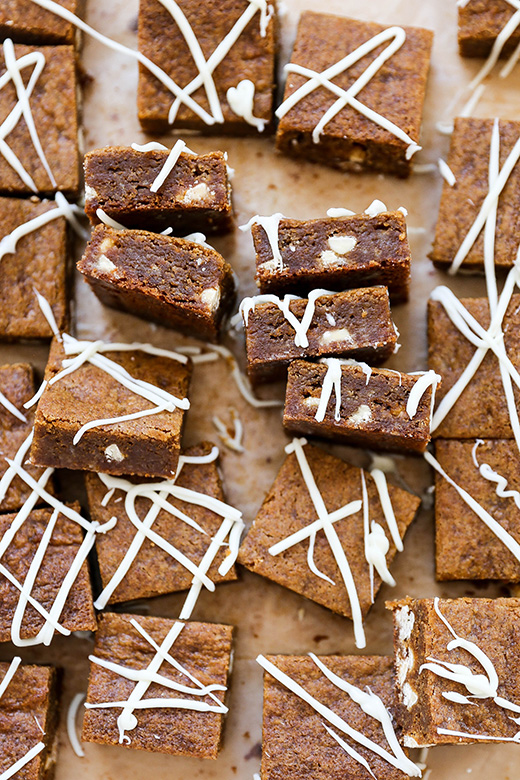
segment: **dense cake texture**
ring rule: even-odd
[[[334,290],[384,284],[388,289],[393,303],[407,300],[410,280],[410,252],[404,215],[398,211],[381,213],[373,217],[363,214],[346,217],[305,220],[280,219],[277,234],[277,246],[282,262],[273,258],[273,250],[266,231],[261,224],[253,224],[251,229],[256,255],[256,282],[262,293],[280,294],[289,292],[303,295],[318,287]]]
[[[443,744],[455,744],[503,741],[517,741],[518,725],[512,717],[520,705],[518,693],[519,681],[520,600],[512,598],[482,599],[408,599],[386,603],[394,617],[394,643],[396,659],[396,678],[400,707],[397,717],[403,729],[404,744],[409,747]]]
[[[457,266],[468,271],[482,271],[484,266],[484,228],[480,231],[467,250],[461,247],[480,212],[490,189],[489,180],[490,149],[494,123],[494,119],[458,118],[455,123],[447,162],[457,181],[452,187],[445,181],[443,188],[433,247],[429,256],[437,266],[444,268],[451,265],[457,257]],[[515,237],[520,229],[520,217],[515,205],[520,195],[520,166],[518,162],[513,168],[498,198],[494,246],[494,264],[499,268],[511,268],[516,258],[518,247]],[[500,142],[499,166],[502,167],[520,137],[520,122],[500,120],[498,125]]]
[[[492,579],[513,582],[520,582],[520,562],[517,547],[520,542],[519,492],[520,488],[520,457],[515,440],[439,440],[435,444],[435,456],[440,467],[457,486],[477,503],[477,507],[469,505],[463,494],[440,473],[435,471],[436,576],[438,580],[475,579]],[[505,531],[506,540],[499,539],[493,529],[500,533],[493,520]],[[479,516],[475,509],[483,510],[484,518]],[[493,524],[491,529],[485,522]],[[505,480],[503,485],[499,476]]]
[[[66,354],[61,343],[53,340],[45,374],[46,386],[37,407],[33,442],[30,457],[32,463],[59,468],[94,470],[115,474],[132,474],[169,477],[175,474],[180,448],[180,442],[185,410],[180,408],[119,422],[101,425],[88,429],[76,444],[72,442],[81,427],[87,424],[140,413],[154,408],[152,401],[138,394],[101,368],[86,360],[77,370],[65,375],[53,384],[48,383],[62,371]],[[190,365],[167,357],[152,355],[140,350],[107,352],[107,358],[127,372],[133,379],[150,384],[180,399],[186,399],[191,371]]]
[[[337,721],[333,723],[267,671],[264,676],[264,699],[261,780],[361,780],[373,773],[380,780],[406,780],[408,775],[374,752],[369,744],[362,745],[349,734],[339,731]],[[312,656],[267,656],[266,660],[304,689],[306,693],[366,739],[388,752],[389,747],[381,725],[372,714],[367,713],[343,690],[324,674]],[[396,709],[396,695],[392,659],[380,656],[345,656],[333,655],[317,657],[318,661],[341,680],[358,689],[358,695],[368,690],[379,698],[392,717]],[[370,773],[363,764],[341,746],[339,739],[347,743],[370,768]]]
[[[194,576],[180,561],[176,560],[165,550],[157,546],[157,542],[146,537],[137,552],[126,574],[107,602],[114,603],[141,598],[146,598],[187,589],[191,586]],[[103,589],[107,587],[116,574],[136,537],[137,529],[128,516],[125,506],[126,491],[116,487],[109,500],[103,503],[108,488],[96,474],[86,474],[86,484],[90,516],[101,524],[106,523],[114,516],[118,520],[114,528],[96,538],[96,549]],[[188,525],[182,520],[163,509],[159,510],[153,524],[153,531],[198,566],[206,553],[212,540],[222,523],[222,518],[210,509],[168,494],[166,499],[169,504],[196,523],[202,531]],[[174,484],[182,489],[224,501],[223,489],[216,462],[198,464],[188,463],[184,464]],[[218,571],[227,554],[226,548],[222,547],[217,550],[207,576],[214,582],[236,580],[236,573],[234,567],[223,577]],[[139,494],[134,505],[139,520],[144,521],[154,504],[149,498]],[[203,443],[187,449],[184,455],[197,457],[208,455],[213,447],[209,444]]]
[[[264,13],[260,4],[243,0],[209,0],[203,4],[195,0],[180,0],[172,12],[157,0],[142,0],[139,7],[138,40],[139,50],[171,77],[204,112],[202,117],[183,99],[173,116],[169,117],[174,95],[144,67],[140,66],[138,94],[138,115],[143,128],[150,132],[167,132],[171,129],[187,128],[204,132],[240,134],[262,131],[272,123],[275,73],[275,25],[273,3]],[[210,62],[210,75],[205,84],[196,61],[198,49],[208,62],[218,46],[224,47],[215,68]],[[196,42],[192,42],[181,28],[188,23]]]
[[[95,229],[83,256],[77,267],[102,302],[115,308],[124,310],[205,340],[216,341],[225,315],[234,301],[234,285],[232,268],[217,252],[208,246],[183,239],[137,230],[116,230],[99,224]]]
[[[29,569],[35,557],[43,551],[43,557],[35,578],[30,595],[49,613],[79,551],[83,538],[80,526],[60,513],[55,523],[50,509],[43,508],[31,511],[0,559],[2,565],[20,583],[31,580]],[[45,620],[32,604],[27,604],[17,588],[4,574],[0,572],[0,641],[5,642],[11,640],[13,620],[19,601],[23,606],[20,634],[22,639],[35,638],[45,624]],[[66,595],[63,608],[57,617],[60,624],[71,631],[84,630],[96,631],[96,624],[87,562],[84,561],[72,586]],[[18,518],[15,514],[0,515],[0,544]],[[43,537],[48,527],[53,527],[47,547]],[[74,509],[79,512],[79,505],[75,505]]]
[[[515,6],[505,0],[470,0],[463,6],[458,8],[458,40],[460,55],[468,57],[484,57],[489,54],[496,40],[515,12]],[[501,56],[507,56],[511,54],[520,42],[520,29],[516,28],[506,42],[501,52]]]
[[[90,673],[82,737],[84,741],[116,745],[121,744],[126,747],[178,755],[215,759],[221,745],[225,708],[224,701],[230,668],[233,630],[231,626],[201,623],[182,623],[160,618],[108,613],[100,615]],[[134,620],[149,637],[182,666],[183,671],[169,662],[155,663],[156,672],[167,682],[172,681],[177,686],[167,687],[157,678],[147,686],[139,700],[145,705],[147,699],[165,698],[165,707],[138,707],[130,714],[138,721],[124,730],[124,739],[120,739],[120,726],[117,719],[123,716],[122,708],[107,707],[91,708],[97,704],[112,702],[125,702],[136,688],[136,682],[96,663],[95,659],[145,673],[148,666],[156,660],[156,651],[145,637],[130,622]],[[197,712],[193,709],[174,706],[179,699],[206,705],[210,710]],[[191,695],[183,686],[198,692],[202,686],[216,686],[211,695]]]
[[[367,365],[331,358],[319,363],[295,359],[289,366],[283,421],[284,427],[291,432],[330,438],[373,449],[416,452],[423,452],[430,440],[430,429],[432,398],[432,383],[436,385],[436,380],[432,375],[430,384],[424,388],[413,414],[409,411],[410,396],[417,382],[422,380],[418,376],[385,369],[370,369]],[[336,383],[341,389],[339,400],[334,389]]]
[[[84,166],[85,176],[85,212],[94,225],[101,221],[95,213],[99,207],[109,216],[126,227],[160,231],[171,227],[176,235],[199,231],[206,233],[226,232],[232,229],[232,217],[231,194],[225,155],[221,152],[212,152],[202,155],[181,154],[176,163],[157,192],[151,191],[151,187],[163,169],[169,154],[168,149],[143,152],[127,147],[108,147],[90,152],[85,156]]]
[[[34,420],[34,411],[24,409],[22,405],[34,396],[34,384],[32,367],[28,364],[19,363],[0,366],[0,391],[5,397],[26,419],[24,421],[13,414],[4,404],[0,402],[0,479],[2,479],[9,467],[6,458],[14,459],[19,449],[30,435]],[[0,497],[0,512],[12,511],[21,507],[33,491],[19,476],[13,474],[12,478]],[[23,463],[24,468],[32,478],[37,480],[43,473],[43,469]],[[52,492],[51,486],[48,482],[46,488]],[[37,503],[43,503],[42,499],[37,499]]]
[[[10,38],[19,43],[38,44],[74,44],[76,37],[75,27],[51,12],[39,6],[31,0],[2,0],[0,7],[0,40]],[[57,0],[58,4],[70,12],[77,14],[83,10],[84,0]]]
[[[302,471],[298,457],[303,453],[328,513],[332,514],[353,501],[363,501],[363,484],[366,484],[369,522],[378,523],[388,538],[387,564],[391,563],[396,553],[396,547],[385,520],[384,510],[376,483],[370,475],[311,445],[304,446],[299,453],[297,443],[297,455],[290,445],[290,453],[281,468],[240,550],[238,561],[249,569],[266,577],[344,616],[351,618],[355,609],[342,578],[342,571],[325,532],[321,529],[315,536],[313,557],[316,568],[329,579],[320,578],[308,566],[308,551],[311,532],[285,550],[273,554],[269,551],[275,545],[308,527],[319,517],[312,493]],[[364,526],[364,509],[361,505],[358,510],[334,523],[334,528],[351,570],[361,613],[365,616],[373,602],[370,567],[366,557],[366,530]],[[396,518],[399,536],[403,537],[421,502],[417,497],[393,485],[388,485],[389,497]],[[373,595],[377,594],[382,582],[377,570],[373,575]]]
[[[338,16],[305,11],[301,16],[290,64],[285,68],[288,73],[283,102],[275,113],[280,119],[276,139],[277,147],[282,153],[349,171],[377,170],[403,177],[410,175],[412,153],[417,150],[433,34],[429,30],[407,27],[374,42],[371,51],[359,58],[350,67],[340,62],[389,28],[372,22],[365,22]],[[378,114],[379,118],[365,116],[364,109],[342,99],[367,69],[393,42],[400,40],[401,44],[390,58],[384,61],[363,87],[354,89],[351,97]],[[330,82],[324,85],[312,80],[312,74],[303,75],[290,69],[293,64],[323,75]],[[390,132],[387,122],[392,122],[394,132]]]
[[[45,158],[53,178],[49,175],[36,149],[25,121],[21,117],[5,139],[17,162],[7,161],[4,155],[0,155],[0,194],[27,196],[36,192],[47,195],[53,194],[58,190],[69,196],[77,196],[79,187],[78,118],[76,65],[74,50],[72,46],[55,46],[31,47],[20,44],[13,47],[24,83],[42,68],[29,98],[30,110]],[[10,77],[0,90],[0,116],[7,117],[19,102],[14,82]],[[0,77],[6,75],[5,54],[2,50],[0,54]]]
[[[298,358],[349,357],[374,363],[382,362],[394,352],[397,344],[397,332],[392,322],[387,287],[374,287],[315,297],[321,291],[316,290],[310,299],[294,299],[288,305],[289,318],[284,309],[284,303],[281,299],[269,300],[273,296],[261,296],[243,301],[241,305],[242,316],[245,322],[248,375],[253,382],[260,382],[283,376],[291,360]],[[299,323],[306,323],[308,327],[295,330],[294,316]]]
[[[13,777],[17,780],[53,780],[57,753],[58,699],[57,673],[53,667],[30,665],[16,665],[20,658],[14,658],[12,664],[0,662],[0,685],[5,681],[7,674],[11,678],[0,699],[0,772],[6,777]],[[23,762],[14,775],[8,773],[18,761]],[[38,753],[26,763],[24,758],[34,749]]]
[[[0,258],[0,339],[37,338],[52,338],[52,331],[38,304],[35,289],[44,297],[51,307],[58,327],[63,330],[68,324],[68,248],[66,219],[59,217],[20,238],[14,252],[5,252],[1,242],[18,227],[52,210],[55,204],[16,198],[0,198],[0,255],[4,255]]]
[[[463,439],[472,438],[508,439],[514,437],[498,361],[492,351],[488,350],[478,368],[445,417],[436,427],[433,433],[434,437]],[[429,366],[443,377],[437,398],[439,403],[459,380],[475,353],[475,347],[451,321],[442,303],[431,299],[428,303],[428,322]],[[520,322],[520,295],[512,295],[500,328],[503,333],[506,354],[516,369],[520,368],[520,344],[518,337]],[[486,330],[490,325],[489,304],[487,297],[460,300],[468,313]],[[520,401],[520,393],[513,384],[512,392],[517,408]]]

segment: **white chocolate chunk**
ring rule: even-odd
[[[116,265],[104,254],[100,254],[98,261],[96,263],[96,268],[101,271],[111,273],[116,270]]]
[[[354,236],[330,236],[327,242],[331,250],[338,255],[343,255],[352,251],[358,242]]]
[[[91,200],[97,199],[98,195],[97,191],[91,186],[87,184],[85,186],[85,200],[87,203],[90,199]]]
[[[337,328],[333,330],[329,330],[324,332],[320,339],[320,344],[325,345],[341,342],[347,342],[352,345],[354,341],[350,333],[347,328]]]
[[[335,265],[342,262],[342,257],[335,252],[331,250],[323,250],[319,258],[323,266],[327,267],[328,266]]]
[[[220,291],[219,287],[211,287],[206,289],[202,292],[200,297],[202,302],[213,312],[217,310],[220,302]]]
[[[348,422],[352,424],[361,424],[370,421],[372,417],[372,413],[370,407],[362,403],[358,408],[348,419]]]
[[[111,462],[112,461],[121,462],[124,460],[124,456],[119,448],[116,444],[111,444],[106,447],[105,452],[106,459]]]
[[[200,202],[203,203],[210,201],[213,196],[213,194],[206,183],[202,182],[186,190],[182,202],[189,204]]]
[[[306,406],[311,407],[316,407],[319,405],[320,399],[316,397],[309,396],[303,400],[303,402]]]
[[[106,252],[110,249],[114,247],[115,243],[113,239],[111,237],[107,236],[108,237],[105,237],[101,243],[99,248],[100,254],[106,254]]]

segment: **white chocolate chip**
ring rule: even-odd
[[[310,397],[305,398],[303,402],[306,406],[311,407],[316,407],[319,405],[320,399],[316,397],[308,396]]]
[[[372,418],[372,413],[370,407],[362,403],[358,408],[348,419],[348,422],[352,424],[359,424],[367,422]]]
[[[98,195],[97,191],[92,187],[86,183],[85,188],[85,201],[87,201],[97,199]]]
[[[200,297],[202,302],[213,312],[217,310],[220,302],[220,291],[219,287],[211,287],[206,289],[202,292]]]
[[[353,250],[357,243],[356,237],[350,236],[331,236],[328,240],[328,245],[333,252],[338,255],[345,255]]]
[[[199,202],[203,203],[210,201],[213,196],[213,194],[208,187],[206,183],[202,182],[186,190],[182,202],[189,204]]]
[[[354,341],[348,329],[344,328],[337,328],[337,329],[325,331],[320,339],[320,345],[327,345],[333,343],[343,342],[347,342],[352,345]]]
[[[111,237],[107,236],[102,241],[99,247],[100,254],[104,254],[115,245],[114,241]]]
[[[124,456],[119,448],[116,444],[111,444],[106,447],[104,452],[105,456],[108,461],[113,461],[120,462],[124,460]]]
[[[96,264],[97,269],[103,272],[111,273],[116,270],[116,266],[105,254],[101,254]]]
[[[335,252],[331,250],[323,250],[320,256],[320,260],[323,266],[327,267],[328,266],[335,265],[342,262],[342,258]]]

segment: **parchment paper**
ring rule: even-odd
[[[85,690],[92,639],[56,638],[51,647],[22,651],[24,661],[53,663],[64,668],[64,691],[57,779],[135,780],[150,775],[158,780],[250,778],[259,770],[262,708],[262,669],[253,661],[258,653],[356,653],[351,622],[253,574],[244,571],[240,582],[218,587],[215,594],[202,593],[192,618],[234,624],[238,629],[225,746],[217,762],[178,758],[107,746],[85,745],[85,759],[74,755],[65,733],[65,715],[72,695]],[[453,279],[434,270],[426,255],[430,247],[442,182],[438,172],[415,174],[406,182],[379,175],[353,176],[277,156],[271,138],[239,139],[192,137],[188,143],[195,151],[228,150],[230,164],[236,171],[233,183],[237,225],[246,222],[252,215],[279,212],[296,219],[323,216],[329,207],[345,207],[361,212],[376,197],[392,208],[404,205],[408,210],[413,261],[411,302],[393,309],[403,347],[389,365],[406,371],[426,368],[425,304],[430,290],[439,283],[449,284],[459,295],[485,295],[484,280],[465,277]],[[447,155],[450,140],[436,131],[435,121],[453,116],[453,100],[459,108],[465,100],[460,93],[483,62],[479,60],[461,60],[457,54],[455,0],[374,0],[370,4],[352,0],[286,0],[282,7],[283,49],[280,64],[288,59],[300,10],[315,9],[390,24],[420,25],[435,30],[432,66],[427,95],[422,141],[424,149],[415,159],[416,163],[433,163]],[[227,499],[241,509],[250,524],[284,457],[283,449],[288,440],[281,427],[281,410],[254,410],[242,400],[223,361],[196,367],[185,439],[187,446],[204,437],[219,442],[210,419],[215,412],[227,421],[230,406],[236,408],[244,424],[246,452],[242,455],[220,448]],[[85,150],[107,145],[149,141],[141,132],[136,115],[137,64],[86,38],[82,55],[83,66],[92,79],[84,91]],[[502,586],[467,582],[435,584],[433,573],[433,524],[431,511],[423,509],[406,537],[405,550],[394,563],[395,589],[383,586],[365,623],[368,654],[392,653],[391,617],[384,607],[385,599],[409,595],[417,597],[495,596],[509,594]],[[470,775],[505,780],[518,774],[520,751],[517,745],[480,745],[473,747],[441,747],[430,750],[427,762],[431,780],[453,780]],[[75,285],[78,336],[147,341],[167,348],[187,341],[175,333],[102,307],[80,278]],[[136,49],[137,0],[88,0],[87,21],[100,31]],[[519,75],[514,74],[504,81],[494,75],[475,115],[520,119]],[[232,264],[240,280],[239,298],[255,292],[253,251],[249,235],[237,232],[213,243]],[[433,479],[420,459],[396,458],[401,481],[421,495]],[[131,606],[136,613],[177,617],[184,595],[153,599]],[[2,346],[1,361],[27,360],[43,369],[47,351],[43,346]],[[367,456],[348,447],[326,447],[354,463],[368,463]],[[240,337],[227,342],[243,362],[243,343]],[[12,645],[1,646],[0,657],[8,661],[16,651]],[[262,392],[283,398],[282,385]],[[75,479],[65,476],[70,491],[75,492]],[[171,146],[172,136],[158,139]]]

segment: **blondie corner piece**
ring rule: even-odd
[[[287,300],[268,295],[243,299],[240,307],[246,334],[247,368],[249,377],[254,384],[285,376],[290,361],[298,358],[317,359],[324,357],[347,357],[379,364],[388,358],[396,351],[397,331],[392,321],[387,287],[369,287],[332,294],[324,290],[313,290],[308,299],[292,298],[286,307]]]
[[[82,737],[84,741],[177,755],[216,759],[221,745],[224,719],[227,709],[224,703],[230,671],[233,627],[224,625],[201,623],[185,623],[154,617],[106,613],[100,615],[95,647],[92,657]],[[138,696],[129,701],[141,680],[148,682],[150,677],[148,669],[152,663],[155,677]],[[176,662],[175,667],[169,659],[161,661],[155,649],[157,645]],[[146,706],[146,700],[164,700],[164,706]]]
[[[520,456],[515,440],[445,440],[437,439],[435,443],[436,470],[435,481],[436,574],[437,580],[490,579],[513,583],[520,583]]]
[[[187,393],[191,374],[191,365],[163,355],[151,354],[137,348],[126,351],[107,351],[108,364],[100,360],[105,369],[87,360],[74,370],[50,385],[51,380],[63,371],[66,352],[56,338],[52,343],[44,378],[47,383],[38,404],[35,418],[34,437],[30,455],[31,462],[40,465],[124,475],[129,474],[170,477],[175,474],[179,456]],[[158,405],[176,399],[183,405],[154,414],[153,400]],[[147,383],[151,394],[145,397],[139,393],[140,382]],[[79,354],[90,343],[84,342],[77,347]],[[83,429],[79,441],[74,437]],[[133,419],[117,419],[134,415]],[[121,368],[123,383],[119,380]]]
[[[207,234],[230,232],[233,226],[231,191],[225,153],[218,151],[197,155],[181,153],[174,166],[156,191],[151,189],[160,175],[164,176],[169,152],[166,148],[147,151],[137,151],[130,147],[107,147],[89,152],[84,159],[85,185],[85,211],[92,224],[97,224],[101,221],[96,212],[100,208],[111,218],[126,227],[147,230],[161,231],[172,228],[174,235],[185,235],[197,230]]]
[[[373,449],[416,453],[424,452],[430,440],[432,395],[440,377],[432,371],[408,374],[388,369],[373,369],[365,364],[336,358],[325,358],[319,363],[295,359],[289,366],[283,421],[284,427],[290,432],[333,439]]]
[[[169,8],[158,0],[141,0],[139,9],[138,36],[139,50],[173,79],[185,92],[176,103],[171,92],[145,68],[140,67],[138,93],[138,115],[143,128],[149,132],[166,132],[186,128],[204,133],[224,133],[238,135],[268,131],[272,127],[275,72],[275,2],[240,0],[180,0]],[[204,63],[211,76],[204,79],[196,63],[198,46],[207,62],[219,46],[221,53],[213,65]],[[176,108],[172,113],[172,101]]]
[[[213,447],[205,442],[187,449],[180,457],[187,456],[188,461],[184,463],[178,477],[171,484],[171,493],[163,501],[186,516],[196,525],[191,525],[163,508],[159,509],[153,522],[154,540],[146,536],[126,571],[126,562],[137,531],[126,510],[125,499],[133,485],[138,490],[139,483],[134,479],[130,481],[107,478],[103,475],[86,474],[86,483],[90,517],[101,524],[108,523],[114,516],[118,521],[112,529],[96,537],[96,548],[103,589],[103,603],[96,606],[154,596],[189,589],[194,580],[194,573],[171,555],[172,547],[194,566],[199,567],[224,519],[212,509],[194,502],[209,497],[224,502],[224,495],[216,461],[208,462],[189,462],[189,458],[208,457]],[[161,496],[161,482],[153,495],[144,491],[148,483],[142,484],[143,492],[134,498],[132,508],[142,522],[157,505],[153,499]],[[206,576],[215,583],[235,580],[237,576],[234,566],[224,575],[219,574],[219,568],[226,557],[226,547],[218,546]],[[157,537],[170,546],[169,550],[159,546]],[[178,494],[184,494],[184,501],[175,496],[175,487],[179,488]],[[105,495],[114,488],[107,502]]]
[[[411,170],[411,157],[418,148],[422,114],[433,36],[432,32],[418,28],[386,27],[343,17],[306,11],[302,14],[290,63],[285,69],[288,74],[283,101],[275,113],[280,118],[276,139],[278,149],[288,155],[325,164],[342,170],[358,172],[372,169],[406,178]],[[379,66],[362,88],[355,89],[351,96],[345,94],[377,59]],[[389,59],[386,51],[391,45],[396,49]],[[359,48],[369,46],[363,57],[358,53]],[[314,72],[320,74],[320,80],[312,78]],[[301,74],[302,68],[313,72]],[[346,60],[350,53],[355,60]]]
[[[217,341],[223,319],[232,305],[235,297],[232,267],[211,247],[183,239],[139,230],[118,230],[102,225],[97,225],[77,267],[100,300],[107,305],[126,311],[206,341]]]
[[[20,665],[20,657],[15,657],[11,663],[0,663],[0,686],[7,684],[0,697],[0,772],[3,777],[13,777],[22,780],[50,780],[54,775],[57,752],[57,729],[58,723],[57,674],[55,669],[51,667],[31,665]],[[17,763],[19,768],[13,776],[12,769]]]
[[[13,252],[5,251],[1,241],[22,225],[51,211],[56,206],[33,199],[0,198],[0,340],[31,339],[51,339],[52,331],[40,308],[35,289],[44,297],[51,307],[58,327],[61,331],[68,326],[69,315],[68,296],[68,255],[69,249],[66,219],[62,215],[20,238]]]
[[[79,551],[83,541],[83,534],[78,524],[61,514],[54,516],[51,509],[41,508],[30,512],[1,557],[1,563],[10,576],[0,573],[0,601],[2,608],[0,615],[0,642],[13,641],[14,619],[17,609],[22,609],[19,634],[21,638],[34,640],[27,644],[41,644],[45,632],[52,637],[54,630],[41,614],[27,601],[12,581],[13,576],[20,583],[32,581],[31,567],[38,556],[42,555],[40,566],[36,570],[30,596],[49,613],[55,604],[65,597],[62,610],[54,617],[62,626],[70,631],[96,631],[96,622],[93,605],[88,564]],[[16,514],[0,514],[0,543],[3,549],[6,538],[10,537],[19,520]],[[83,560],[68,591],[63,587],[67,577],[74,570],[77,559]],[[76,504],[71,507],[78,513],[80,506]],[[44,535],[50,532],[50,538],[47,544]]]
[[[491,190],[489,179],[490,160],[493,144],[492,138],[495,134],[498,142],[497,167],[502,168],[520,139],[520,122],[500,120],[496,126],[494,119],[456,118],[447,163],[455,178],[453,186],[444,182],[433,247],[429,257],[437,267],[448,269],[454,264],[454,270],[462,269],[467,272],[484,272],[484,229],[470,234],[476,221],[483,212],[484,202]],[[497,209],[494,244],[493,264],[500,269],[511,268],[516,260],[518,248],[516,237],[520,229],[520,217],[515,205],[520,197],[520,164],[516,157],[511,159],[514,164],[496,199]]]
[[[43,152],[36,148],[26,123],[21,117],[5,140],[11,151],[9,162],[4,155],[0,155],[0,195],[30,196],[36,193],[51,195],[60,190],[68,197],[74,197],[78,194],[80,182],[79,175],[77,81],[75,53],[72,46],[31,47],[18,43],[14,47],[14,69],[26,83],[31,78],[36,81],[28,99],[31,113]],[[0,90],[0,116],[4,117],[10,114],[19,102],[13,77],[9,75]],[[0,47],[0,77],[7,77],[6,53],[13,45],[7,40]]]
[[[402,548],[401,540],[414,518],[420,502],[419,498],[386,482],[382,472],[372,475],[300,440],[294,440],[285,450],[289,453],[240,549],[238,561],[249,569],[338,613],[353,619],[368,612],[384,578],[388,582],[394,582],[387,569],[397,552],[396,543]],[[384,567],[375,571],[367,556],[367,550],[372,543],[376,544],[376,537],[380,540],[384,537],[388,545]],[[322,504],[326,507],[327,517],[339,516],[332,534],[324,531]],[[354,582],[354,590],[349,589],[345,579],[345,569],[342,552],[346,557]],[[313,549],[312,555],[313,569],[309,564],[309,544]],[[390,512],[394,519],[391,528],[387,525]],[[372,523],[376,524],[375,535],[371,535]]]
[[[74,26],[51,12],[39,6],[31,0],[2,0],[0,7],[0,40],[10,38],[18,43],[34,44],[38,45],[47,44],[67,44],[74,45],[76,41],[76,32]],[[76,15],[82,11],[86,0],[56,0],[62,7]]]
[[[520,600],[512,598],[482,599],[461,598],[452,600],[409,598],[387,604],[394,617],[394,642],[396,661],[396,676],[400,707],[398,718],[403,728],[404,744],[409,747],[420,747],[440,744],[455,744],[489,742],[519,742],[516,718],[520,709]]]
[[[404,214],[398,211],[380,213],[374,216],[359,214],[345,217],[299,220],[281,218],[278,223],[276,246],[281,259],[275,260],[267,231],[260,222],[253,222],[251,230],[256,256],[256,283],[262,293],[294,293],[305,295],[315,288],[342,291],[346,289],[378,285],[387,285],[392,303],[404,302],[408,299],[411,259]]]
[[[420,775],[419,769],[409,760],[399,744],[400,730],[393,720],[396,710],[396,694],[392,659],[380,656],[263,656],[258,661],[265,670],[261,778],[265,780],[359,780],[376,776],[380,780],[407,780],[409,774]],[[386,737],[393,731],[394,737],[391,745]]]
[[[34,384],[32,367],[28,364],[18,363],[0,366],[0,392],[14,409],[6,407],[5,403],[0,400],[0,480],[9,468],[6,458],[14,459],[18,451],[31,434],[34,418],[34,411],[24,409],[22,405],[34,396]],[[8,485],[4,485],[5,492],[0,500],[0,512],[12,511],[21,507],[30,496],[32,491],[25,481],[14,473]],[[38,480],[44,471],[37,467],[24,464],[24,467],[31,477]],[[37,503],[42,503],[43,499],[37,498]],[[48,482],[47,489],[53,492]],[[15,409],[19,414],[14,414]]]
[[[458,8],[458,42],[460,54],[466,57],[487,57],[490,53],[497,38],[515,13],[516,6],[504,0],[492,0],[488,2],[481,2],[481,0],[470,0],[463,6]],[[520,42],[520,31],[518,26],[512,33],[504,45],[500,56],[505,57],[511,55]]]

